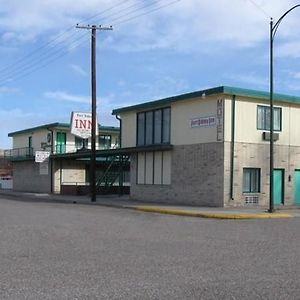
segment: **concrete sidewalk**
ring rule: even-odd
[[[7,198],[21,201],[38,202],[44,202],[78,204],[98,205],[112,207],[131,209],[144,212],[167,214],[182,216],[199,217],[204,218],[227,219],[279,219],[296,217],[300,217],[300,207],[281,207],[277,209],[275,213],[268,213],[266,207],[213,208],[214,207],[202,207],[178,205],[172,205],[156,203],[147,203],[131,200],[128,195],[125,195],[120,197],[116,195],[98,195],[96,201],[97,202],[91,202],[89,196],[82,196],[64,195],[20,192],[0,189],[0,195],[7,197]]]

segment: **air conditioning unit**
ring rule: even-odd
[[[270,141],[270,136],[271,138],[270,132],[263,132],[262,135],[262,139],[265,141]],[[278,140],[279,138],[279,133],[273,133],[273,140],[274,142]]]
[[[259,197],[257,196],[246,196],[245,199],[245,204],[248,205],[255,204],[253,205],[259,204]]]

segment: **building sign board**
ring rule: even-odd
[[[47,162],[50,155],[50,151],[36,151],[35,154],[35,162],[40,163]]]
[[[42,175],[48,175],[49,173],[49,168],[47,160],[46,162],[43,162],[39,164],[39,174]]]
[[[224,130],[223,129],[223,115],[224,111],[223,104],[223,99],[218,99],[217,102],[217,141],[223,141]]]
[[[191,119],[191,120],[190,124],[191,128],[202,127],[212,127],[216,125],[216,116],[209,116],[205,117],[200,117]]]
[[[84,139],[91,137],[92,121],[92,115],[91,113],[79,112],[72,112],[71,117],[71,134],[73,134]],[[96,126],[96,135],[98,135],[98,126]],[[96,120],[96,124],[98,124],[97,122]]]

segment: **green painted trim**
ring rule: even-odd
[[[38,126],[22,130],[9,133],[8,132],[8,137],[12,137],[18,134],[22,134],[27,133],[34,131],[45,129],[52,129],[59,128],[70,129],[70,123],[66,123],[54,122],[56,123],[51,123]],[[119,127],[107,126],[103,126],[99,125],[99,130],[108,132],[113,131],[117,132],[120,130]]]
[[[178,101],[189,100],[189,99],[202,97],[203,95],[207,96],[219,94],[223,94],[240,96],[245,97],[257,99],[269,100],[269,92],[240,88],[234,87],[224,86],[220,86],[214,88],[206,89],[189,93],[183,94],[176,96],[165,98],[158,100],[139,104],[127,107],[112,110],[112,114],[115,115],[121,113],[135,111],[140,111],[153,108],[166,106]],[[300,104],[300,97],[275,93],[272,100],[279,102],[293,103]]]
[[[28,133],[33,131],[45,129],[62,128],[69,128],[70,125],[68,123],[64,123],[54,122],[56,123],[51,123],[38,126],[30,128],[28,128],[23,130],[12,132],[8,134],[8,137],[11,137],[18,134]]]
[[[116,155],[129,155],[133,153],[142,152],[164,151],[169,151],[173,149],[173,145],[169,144],[164,144],[160,145],[156,145],[142,146],[136,147],[118,148],[114,149],[96,150],[96,157],[104,157]],[[85,149],[87,150],[79,150],[76,152],[69,153],[55,154],[51,154],[50,157],[52,159],[70,159],[89,158],[91,154],[90,153],[90,149]]]

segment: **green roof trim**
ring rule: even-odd
[[[246,97],[267,100],[269,100],[269,92],[248,89],[226,86],[221,86],[213,88],[207,89],[179,95],[148,102],[126,107],[115,109],[111,112],[114,116],[120,113],[150,109],[155,107],[159,107],[166,106],[178,101],[188,100],[193,98],[202,97],[203,95],[207,96],[219,94],[226,94]],[[300,97],[275,93],[274,92],[273,99],[274,101],[292,103],[300,104]]]
[[[54,129],[58,128],[69,129],[70,127],[70,123],[66,123],[54,122],[56,123],[51,123],[29,128],[22,130],[9,133],[8,132],[8,137],[11,137],[18,134],[28,133],[34,131],[46,129]],[[119,127],[107,126],[105,126],[99,125],[99,130],[106,131],[112,131],[117,132],[121,129]]]

